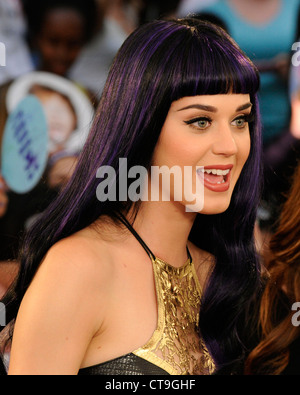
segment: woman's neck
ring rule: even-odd
[[[133,227],[155,255],[173,266],[180,267],[187,261],[187,252],[186,247],[190,231],[197,213],[189,213],[185,212],[184,207],[180,205],[177,206],[168,202],[143,202],[139,210]]]

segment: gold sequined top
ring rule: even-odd
[[[156,329],[148,343],[132,353],[141,357],[165,370],[170,374],[176,375],[181,374],[203,375],[212,374],[215,369],[214,363],[198,333],[198,328],[201,294],[201,289],[194,265],[190,258],[183,267],[176,268],[158,258],[151,258],[153,267],[158,305],[158,324]]]

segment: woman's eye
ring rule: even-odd
[[[199,128],[204,129],[209,126],[210,122],[208,119],[200,119],[202,120],[198,120],[196,123],[196,124]]]
[[[208,118],[203,117],[199,118],[193,119],[184,123],[190,125],[195,128],[198,129],[204,130],[205,129],[211,124],[211,120]]]
[[[237,118],[231,123],[235,126],[240,129],[244,128],[248,123],[248,122],[245,116]]]

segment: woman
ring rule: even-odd
[[[253,238],[260,174],[260,146],[261,142],[256,95],[259,84],[258,71],[223,30],[210,24],[192,20],[154,21],[139,28],[125,41],[112,65],[91,132],[72,179],[56,201],[26,237],[20,257],[22,265],[13,293],[13,302],[8,294],[3,302],[7,307],[7,316],[12,319],[21,303],[14,330],[9,373],[112,374],[210,374],[221,371],[233,372],[236,364],[242,361],[247,351],[243,326],[253,298],[260,289],[259,262],[255,252]],[[157,187],[151,178],[152,168],[158,167],[192,169],[193,189],[201,184],[204,196],[195,212],[185,206],[196,206],[184,193],[181,200],[175,199],[182,190],[180,185],[170,189],[170,201],[127,198],[124,194],[124,168],[119,169],[120,159],[126,159],[128,175],[141,168],[148,170],[148,195]],[[128,177],[126,190],[129,194],[137,180]],[[115,174],[115,179],[104,176],[105,171]]]
[[[288,197],[283,207],[276,232],[270,240],[269,251],[266,255],[266,262],[270,277],[263,294],[260,310],[260,329],[262,336],[261,341],[248,357],[246,364],[246,374],[275,375],[300,375],[300,324],[297,311],[300,298],[300,275],[299,252],[299,238],[300,234],[299,219],[300,210],[299,203],[300,177],[300,166],[298,165],[294,175],[293,183]]]

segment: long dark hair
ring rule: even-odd
[[[14,286],[4,299],[9,320],[15,319],[21,301],[45,254],[56,242],[91,224],[105,213],[113,218],[121,210],[126,212],[132,207],[133,201],[99,202],[96,197],[96,191],[99,181],[96,177],[97,169],[103,165],[110,165],[115,169],[118,183],[118,170],[119,158],[127,158],[128,167],[139,165],[149,169],[154,149],[172,102],[186,96],[237,93],[249,94],[253,105],[254,120],[250,125],[251,151],[235,189],[230,207],[224,214],[208,216],[198,214],[191,233],[191,240],[198,246],[214,254],[216,263],[203,297],[200,319],[201,334],[218,367],[225,366],[243,357],[245,350],[243,332],[239,325],[244,326],[245,313],[249,307],[250,300],[259,288],[260,280],[259,263],[254,249],[253,232],[259,191],[261,166],[261,136],[256,94],[259,87],[259,78],[257,70],[229,36],[220,28],[209,23],[191,19],[178,20],[159,20],[147,23],[131,34],[120,49],[112,65],[89,136],[72,179],[57,199],[48,209],[26,236],[20,254],[20,273]]]

